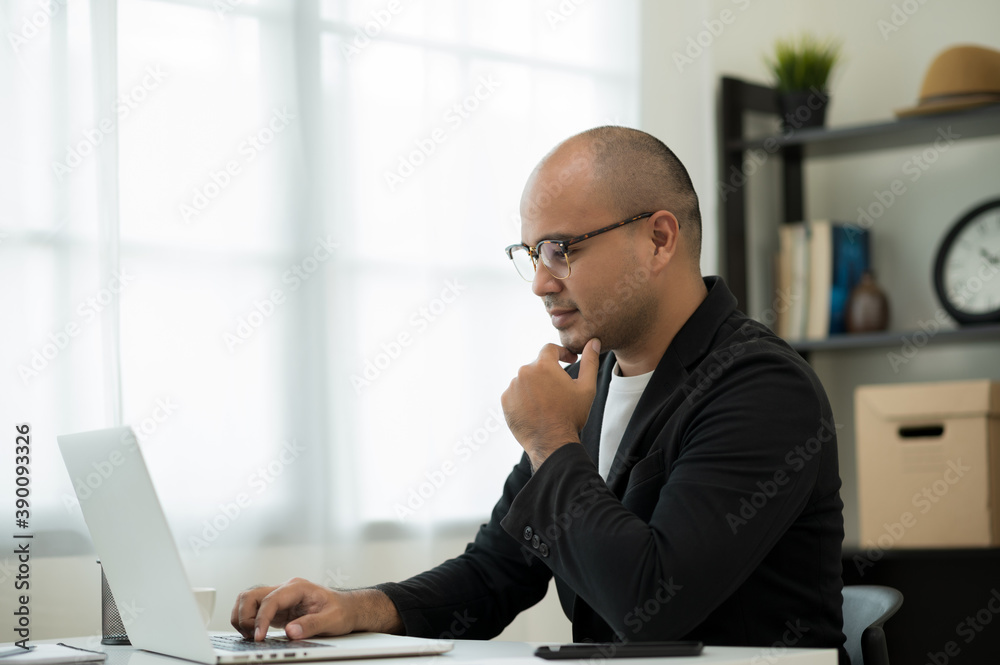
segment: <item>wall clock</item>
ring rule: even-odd
[[[946,311],[961,325],[992,322],[1000,322],[1000,199],[993,199],[974,208],[957,220],[943,239],[937,253],[934,269],[934,284],[937,297]]]

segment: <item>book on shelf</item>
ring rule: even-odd
[[[788,341],[819,340],[846,332],[846,312],[850,293],[870,264],[868,231],[855,225],[824,220],[814,220],[807,222],[784,223],[779,230],[779,254],[777,262],[777,287],[779,298],[788,304],[777,315],[776,332]]]
[[[865,272],[870,271],[870,237],[868,231],[855,225],[845,224],[834,224],[831,229],[833,251],[832,266],[833,270],[831,291],[829,335],[843,334],[847,332],[847,306],[851,292],[860,281]]]
[[[777,308],[776,333],[787,340],[796,341],[802,339],[805,333],[806,314],[805,307],[807,296],[805,291],[808,285],[808,249],[806,225],[801,222],[782,224],[779,231],[778,290],[776,302],[781,304]]]

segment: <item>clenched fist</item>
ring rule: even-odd
[[[586,423],[596,391],[596,383],[599,364],[600,341],[592,338],[581,353],[578,379],[572,379],[558,362],[576,362],[577,356],[563,347],[553,344],[544,346],[535,361],[522,367],[502,396],[501,401],[508,427],[528,454],[533,470],[537,469],[553,451],[567,443],[579,441],[579,433]]]

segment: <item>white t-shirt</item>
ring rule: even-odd
[[[598,469],[601,476],[606,481],[621,442],[623,435],[634,410],[653,373],[652,371],[641,375],[627,377],[621,376],[617,361],[612,373],[607,400],[605,405],[599,446]]]

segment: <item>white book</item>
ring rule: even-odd
[[[785,339],[789,341],[798,341],[804,338],[806,327],[808,291],[809,260],[807,228],[804,222],[797,222],[782,225],[788,237],[788,244],[791,252],[790,263],[790,281],[788,297],[789,302],[788,321]]]
[[[829,336],[830,322],[832,279],[833,268],[832,261],[832,231],[833,225],[830,220],[809,221],[809,277],[808,312],[805,337],[810,340],[824,340]]]

